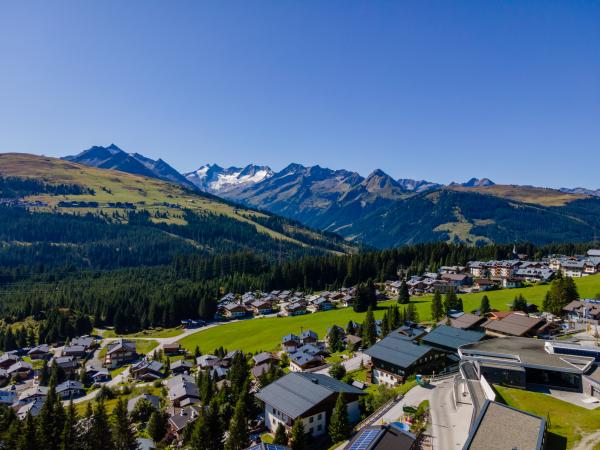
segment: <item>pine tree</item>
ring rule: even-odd
[[[67,410],[64,424],[61,436],[61,441],[60,450],[80,450],[79,437],[76,432],[75,427],[78,421],[77,412],[75,407],[72,401],[71,401]]]
[[[37,419],[39,428],[39,437],[41,442],[44,442],[45,449],[50,450],[58,450],[61,442],[61,434],[63,429],[65,416],[64,409],[56,394],[54,378],[51,377],[48,394]]]
[[[305,432],[303,422],[301,418],[295,420],[292,427],[291,436],[291,446],[292,450],[308,450],[308,437]]]
[[[336,325],[333,325],[330,329],[328,336],[328,344],[330,352],[337,352],[343,350],[343,344],[340,331]]]
[[[415,303],[409,303],[407,307],[405,308],[406,316],[406,320],[410,322],[418,322],[419,320],[418,313],[414,304]]]
[[[349,423],[346,402],[343,393],[339,393],[329,426],[329,434],[332,442],[337,443],[346,440],[349,436],[351,428]]]
[[[156,442],[160,442],[164,437],[166,433],[166,420],[162,411],[154,411],[151,415],[148,421],[147,429],[148,433],[152,439]]]
[[[489,313],[491,310],[489,298],[485,295],[484,295],[481,300],[480,307],[480,315],[483,316]]]
[[[225,446],[225,450],[242,450],[246,448],[249,442],[247,417],[246,414],[247,405],[246,405],[243,397],[240,397],[236,404],[233,416],[230,424],[229,433]]]
[[[456,307],[458,299],[456,294],[453,289],[450,289],[447,293],[445,297],[443,307],[444,305],[444,313],[447,314],[451,310],[456,309]]]
[[[18,445],[17,450],[39,450],[41,447],[38,441],[36,420],[32,415],[28,413],[21,431],[18,441]]]
[[[366,315],[365,320],[362,327],[363,332],[362,341],[363,345],[365,348],[369,347],[374,344],[375,344],[377,336],[376,326],[374,317],[373,312],[371,308],[369,308]]]
[[[401,284],[400,289],[398,300],[399,305],[400,304],[408,304],[410,301],[410,296],[408,288],[407,283],[403,280]]]
[[[120,397],[112,414],[113,441],[115,450],[136,450],[138,447],[134,434],[130,426],[129,419],[127,415],[127,410],[124,401]]]
[[[436,290],[433,297],[431,305],[431,312],[432,318],[434,322],[438,322],[442,318],[444,314],[444,310],[443,306],[440,291]]]
[[[190,444],[193,450],[218,450],[223,447],[222,442],[223,432],[220,421],[217,401],[214,398],[207,407],[202,409],[199,416],[194,425],[194,429],[191,438]]]
[[[110,450],[113,448],[112,435],[106,411],[105,405],[103,400],[100,400],[97,404],[93,412],[91,428],[87,436],[86,448],[90,450]]]
[[[278,445],[287,445],[288,441],[287,434],[285,428],[282,423],[279,423],[276,429],[276,431],[274,435],[273,444]]]

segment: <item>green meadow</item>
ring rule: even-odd
[[[202,352],[211,352],[216,348],[222,346],[230,350],[239,349],[249,352],[267,351],[276,349],[280,342],[282,336],[289,333],[300,333],[302,329],[311,329],[323,337],[327,329],[334,324],[344,327],[351,320],[358,322],[363,322],[365,313],[356,313],[350,308],[343,308],[330,311],[293,317],[251,319],[229,323],[198,332],[181,340],[181,345],[192,352],[198,344]],[[541,305],[549,285],[537,285],[523,288],[492,291],[484,293],[468,294],[461,295],[465,311],[472,311],[479,307],[482,295],[487,295],[490,300],[491,307],[498,310],[508,310],[515,296],[521,294],[531,303]],[[600,292],[600,274],[575,280],[581,297],[593,297]],[[430,310],[431,296],[412,297],[421,321],[430,320]],[[386,307],[395,303],[394,301],[381,302],[375,313],[376,320],[383,316]]]

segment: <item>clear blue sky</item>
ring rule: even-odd
[[[0,152],[14,151],[59,155],[72,154],[90,146],[115,143],[126,150],[163,158],[183,172],[207,162],[241,165],[252,161],[279,169],[291,162],[368,172],[379,167],[395,177],[422,178],[441,182],[486,176],[498,182],[559,186],[600,187],[600,1],[562,1],[292,1],[48,1],[2,3],[0,7]]]

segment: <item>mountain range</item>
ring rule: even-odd
[[[498,185],[487,178],[473,178],[465,182],[445,185],[424,180],[396,179],[379,169],[365,177],[356,172],[343,169],[334,170],[317,166],[305,166],[294,163],[277,172],[266,166],[252,165],[225,168],[215,164],[206,164],[194,171],[181,175],[161,160],[154,161],[135,153],[127,153],[112,144],[108,147],[95,147],[67,159],[101,168],[108,168],[155,177],[218,196],[233,202],[293,219],[309,227],[341,235],[348,240],[382,248],[412,243],[435,241],[463,242],[475,245],[493,242],[529,241],[539,243],[591,240],[600,226],[600,192],[581,188],[557,190],[530,186]]]

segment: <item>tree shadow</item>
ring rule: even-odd
[[[558,435],[552,432],[546,432],[546,444],[544,448],[554,450],[565,450],[567,447],[567,441],[566,437]]]

